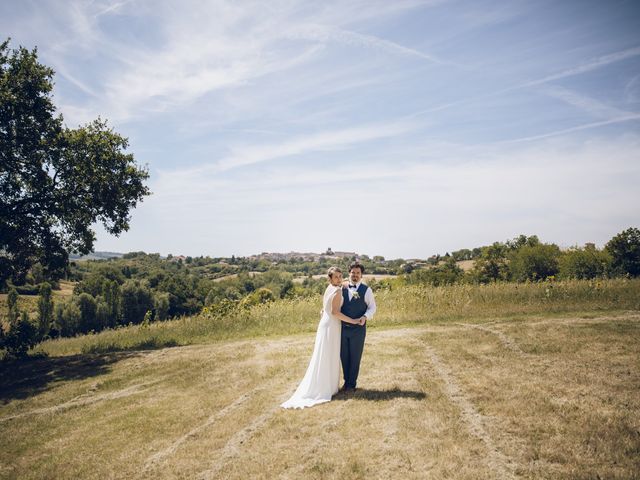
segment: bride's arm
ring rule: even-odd
[[[360,324],[359,320],[351,318],[341,313],[340,309],[341,305],[340,306],[341,291],[339,291],[334,294],[332,301],[332,309],[331,314],[338,319],[347,323],[354,324]]]

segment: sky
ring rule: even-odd
[[[140,251],[203,256],[244,256],[265,252],[322,252],[328,248],[394,258],[417,258],[504,241],[524,233],[566,247],[592,242],[601,246],[623,229],[640,226],[640,1],[524,1],[386,0],[152,1],[4,0],[0,2],[0,32],[12,38],[11,46],[37,47],[40,61],[56,70],[54,100],[67,126],[74,128],[100,116],[129,141],[137,164],[149,166],[151,194],[131,214],[130,230],[115,238],[97,226],[96,251]]]

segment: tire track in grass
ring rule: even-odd
[[[207,480],[217,478],[219,474],[232,460],[240,455],[244,446],[253,436],[260,429],[281,409],[280,404],[292,395],[298,385],[295,385],[288,390],[286,394],[282,395],[279,399],[274,402],[275,406],[271,408],[254,418],[254,420],[231,436],[231,437],[220,451],[220,457],[211,468],[201,472],[194,477],[200,480]]]
[[[0,418],[0,423],[22,417],[33,415],[39,415],[59,412],[67,409],[89,405],[103,401],[119,399],[147,391],[149,388],[142,388],[161,382],[163,379],[157,379],[153,381],[133,385],[123,389],[98,395],[91,395],[83,394],[61,404],[49,407],[41,408],[8,416]]]
[[[143,469],[144,473],[162,463],[168,457],[174,454],[182,444],[198,435],[202,431],[210,427],[241,406],[249,400],[259,389],[255,389],[242,395],[232,402],[220,410],[210,416],[207,420],[193,428],[189,431],[177,439],[168,447],[152,455],[146,460]]]
[[[456,382],[449,367],[445,364],[437,354],[434,348],[429,345],[423,345],[424,350],[432,365],[436,373],[440,378],[444,385],[443,389],[449,400],[459,408],[463,419],[467,425],[471,434],[483,442],[487,450],[487,462],[489,466],[496,474],[497,478],[504,479],[515,479],[514,468],[514,463],[498,449],[493,440],[484,427],[485,419],[478,411],[475,406]]]
[[[504,347],[521,356],[525,356],[527,355],[514,340],[509,337],[503,332],[499,330],[482,325],[472,324],[458,323],[457,325],[464,326],[462,327],[478,330],[496,335]]]
[[[321,438],[316,438],[311,442],[300,446],[298,453],[300,460],[298,464],[292,468],[282,472],[277,476],[282,480],[291,480],[304,478],[306,477],[305,472],[309,466],[307,462],[303,461],[306,458],[315,450],[321,448],[325,444]],[[347,400],[343,400],[335,411],[333,416],[324,421],[320,427],[320,431],[326,431],[332,426],[337,425],[342,418],[345,410],[353,400],[349,399]],[[334,399],[332,402],[340,401]],[[317,407],[322,407],[322,405],[318,405]]]

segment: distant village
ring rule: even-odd
[[[313,253],[305,252],[307,253],[297,252],[279,253],[263,252],[260,254],[247,257],[250,259],[276,261],[286,261],[295,260],[309,262],[316,262],[322,259],[332,259],[353,258],[358,259],[359,255],[355,252],[334,251],[329,247],[324,253]]]

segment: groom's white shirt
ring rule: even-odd
[[[365,294],[364,300],[367,305],[367,310],[364,315],[368,319],[366,320],[371,320],[376,311],[376,305],[372,289],[368,287]],[[349,286],[348,290],[349,300],[352,300],[353,294],[359,287],[362,282],[358,282],[355,286],[355,288]]]

